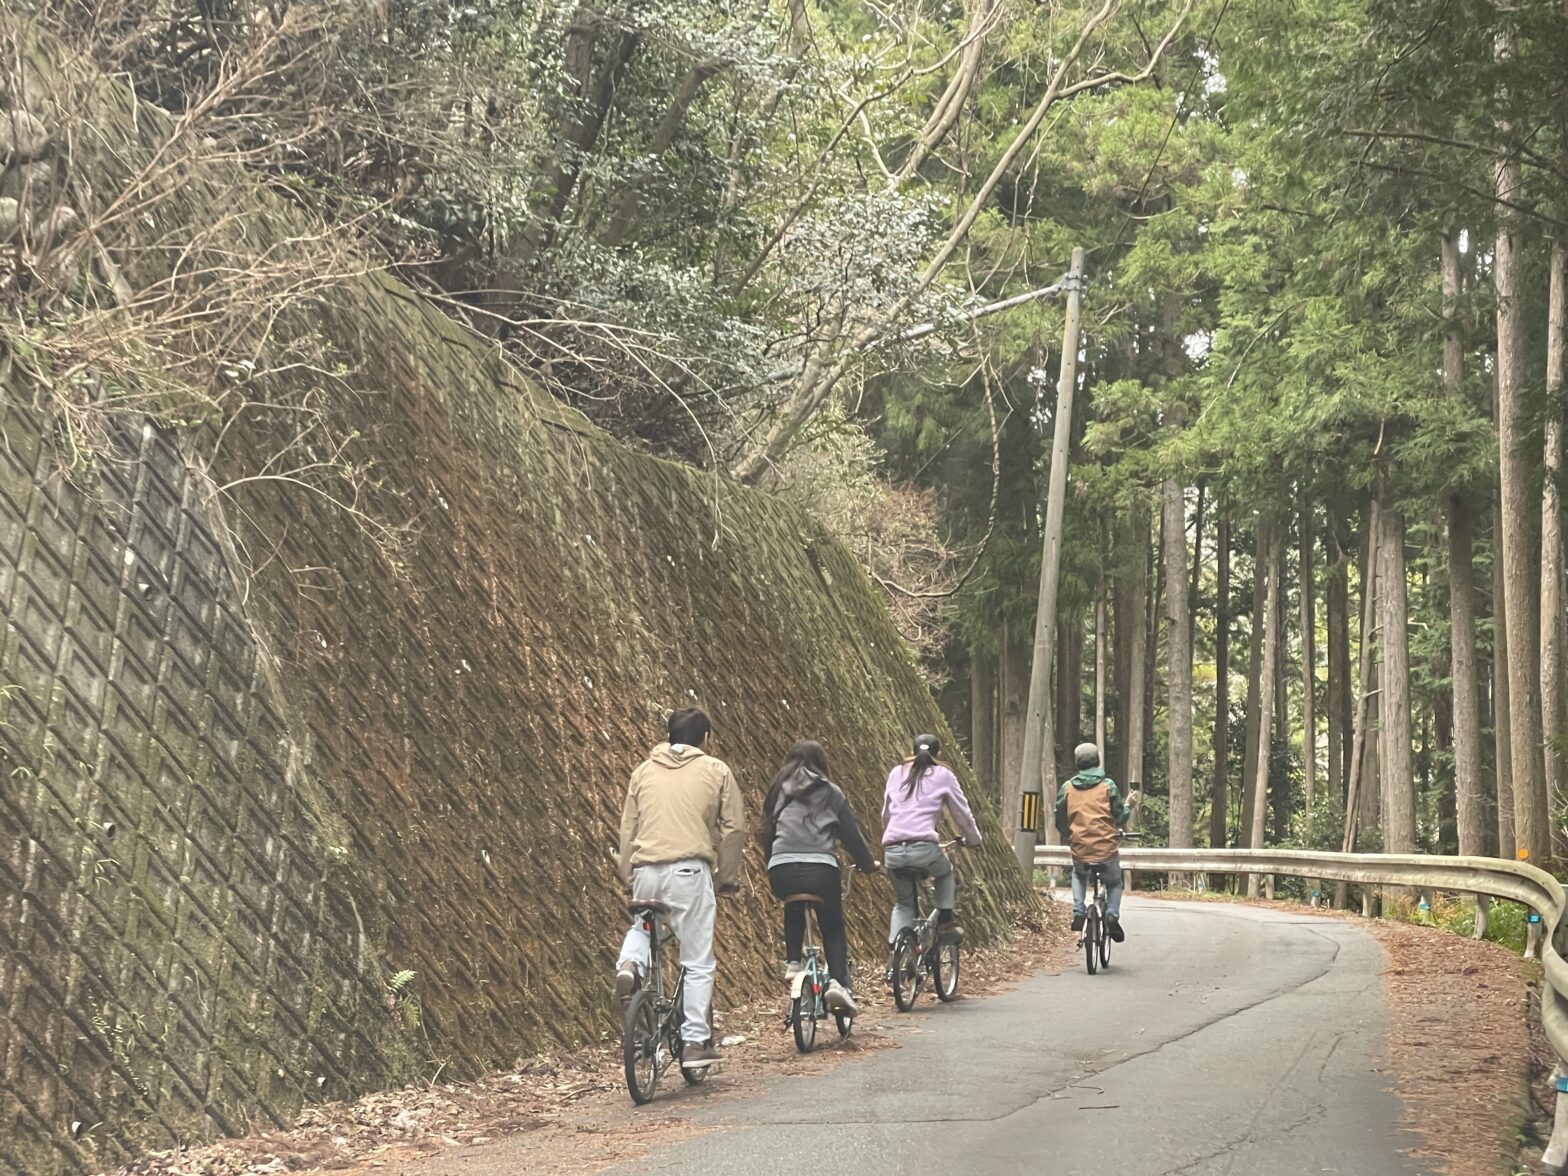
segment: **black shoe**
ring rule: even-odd
[[[1117,916],[1107,915],[1105,919],[1107,933],[1113,942],[1122,942],[1127,938]]]
[[[939,925],[937,929],[937,942],[943,944],[958,944],[963,941],[963,928],[955,922],[946,922]]]
[[[1081,932],[1084,927],[1086,919],[1086,914],[1080,913],[1076,913],[1072,915],[1071,928],[1072,932]]]

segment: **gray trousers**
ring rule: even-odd
[[[716,905],[711,869],[704,860],[692,860],[638,866],[633,870],[633,898],[663,901],[671,908],[665,922],[678,941],[680,965],[687,971],[684,986],[685,1017],[682,1035],[686,1042],[700,1044],[712,1037],[710,1014],[716,961],[713,946]],[[635,963],[645,977],[651,964],[649,937],[639,918],[634,920],[623,941],[619,963]]]
[[[889,872],[895,894],[895,902],[890,920],[889,945],[895,941],[902,930],[913,925],[915,921],[917,881],[901,878],[894,872],[900,869],[916,869],[933,879],[937,909],[952,909],[956,902],[956,879],[951,862],[936,842],[914,842],[884,846],[884,864]]]

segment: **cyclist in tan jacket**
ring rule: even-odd
[[[657,900],[668,905],[667,923],[679,942],[680,964],[686,969],[683,1068],[696,1069],[714,1064],[719,1057],[711,1039],[711,1008],[715,959],[713,948],[716,895],[736,894],[745,840],[743,799],[728,765],[702,751],[711,727],[704,711],[685,707],[669,716],[668,742],[659,744],[632,774],[623,810],[620,833],[619,874],[635,899]],[[615,983],[615,995],[624,1001],[639,986],[649,966],[648,939],[636,919],[622,944]]]

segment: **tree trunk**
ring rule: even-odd
[[[1380,755],[1383,843],[1385,853],[1413,853],[1416,839],[1408,637],[1408,592],[1405,553],[1405,523],[1403,514],[1385,501],[1380,511],[1378,585],[1379,647],[1382,654],[1380,669]]]
[[[1268,802],[1269,748],[1272,736],[1272,718],[1279,646],[1280,612],[1280,587],[1283,543],[1275,536],[1273,526],[1260,526],[1258,545],[1265,588],[1265,612],[1262,665],[1259,677],[1259,726],[1257,764],[1250,788],[1253,804],[1248,845],[1256,850],[1263,847]],[[1248,883],[1248,896],[1254,898],[1258,897],[1259,881],[1258,875],[1250,875]]]
[[[1568,732],[1564,706],[1564,556],[1560,488],[1564,465],[1565,366],[1568,362],[1568,248],[1559,238],[1551,247],[1546,388],[1547,400],[1544,447],[1544,487],[1541,511],[1540,607],[1540,675],[1542,730],[1552,743],[1543,750],[1548,813],[1561,812],[1568,801],[1568,762],[1559,740]],[[1568,856],[1568,848],[1563,845],[1563,831],[1554,820],[1550,826],[1555,857]]]
[[[996,773],[996,692],[997,680],[996,659],[992,654],[975,651],[971,653],[970,677],[971,681],[971,736],[970,745],[971,765],[982,789],[988,795],[995,795]]]
[[[1493,613],[1493,649],[1494,699],[1493,706],[1494,756],[1497,789],[1499,856],[1512,859],[1516,856],[1518,847],[1515,824],[1516,804],[1514,794],[1511,750],[1513,709],[1510,696],[1509,646],[1506,640],[1507,604],[1502,563],[1496,556],[1498,527],[1494,510]]]
[[[1531,498],[1525,442],[1528,436],[1527,371],[1528,321],[1524,290],[1524,249],[1518,213],[1508,206],[1521,200],[1520,164],[1513,153],[1513,127],[1502,121],[1498,128],[1499,155],[1494,170],[1497,224],[1493,270],[1495,282],[1501,539],[1508,661],[1511,739],[1510,743],[1516,848],[1521,856],[1543,867],[1549,864],[1550,842],[1542,749],[1538,630],[1538,600],[1533,590],[1537,566],[1534,532],[1538,506]],[[1497,34],[1497,59],[1512,60],[1517,41],[1511,26]]]
[[[1149,583],[1145,590],[1145,625],[1143,691],[1143,719],[1140,735],[1141,758],[1138,762],[1138,779],[1146,782],[1150,768],[1152,733],[1155,728],[1155,686],[1158,675],[1158,661],[1160,618],[1163,608],[1163,534],[1156,536],[1146,536],[1145,545],[1147,561],[1146,576]]]
[[[1448,501],[1449,606],[1451,627],[1451,667],[1457,834],[1460,854],[1483,854],[1487,845],[1486,808],[1481,779],[1481,734],[1477,661],[1472,526],[1468,507],[1461,496],[1455,493]]]
[[[1352,723],[1349,677],[1348,559],[1339,541],[1337,523],[1331,512],[1325,531],[1329,565],[1326,571],[1327,635],[1328,787],[1331,795],[1343,802],[1348,781]]]
[[[1150,544],[1148,520],[1141,508],[1134,508],[1126,514],[1117,530],[1117,563],[1114,628],[1115,648],[1116,725],[1112,744],[1120,771],[1118,782],[1130,788],[1142,779],[1146,681],[1147,613],[1148,593],[1147,561]]]
[[[1457,489],[1447,500],[1452,722],[1456,823],[1458,852],[1467,855],[1483,854],[1487,843],[1485,799],[1481,782],[1481,741],[1473,553],[1473,527],[1469,506]],[[1463,323],[1461,317],[1461,262],[1457,232],[1445,232],[1440,239],[1444,326],[1443,335],[1443,381],[1446,394],[1456,401],[1463,398]]]
[[[1201,583],[1204,554],[1204,529],[1206,498],[1204,483],[1200,480],[1196,489],[1192,551],[1191,578],[1188,607],[1189,625],[1189,646],[1196,654],[1196,623],[1201,597]]]
[[[1375,641],[1377,573],[1376,562],[1367,557],[1364,541],[1361,584],[1362,595],[1359,662],[1359,694],[1354,723],[1342,847],[1344,853],[1356,849],[1357,836],[1365,810],[1364,795],[1372,791],[1369,778],[1376,779],[1370,749],[1376,742],[1368,737],[1372,720],[1374,669],[1373,649]],[[1375,499],[1366,515],[1363,530],[1369,535],[1376,532],[1379,525],[1378,505]]]
[[[723,63],[717,60],[707,60],[692,66],[680,84],[646,149],[645,158],[659,162],[669,151],[697,96],[706,83],[724,69]],[[616,211],[602,235],[603,244],[613,248],[622,244],[636,226],[642,214],[642,190],[646,179],[640,173],[634,173],[626,182]]]
[[[1217,575],[1215,615],[1215,710],[1213,734],[1213,772],[1211,798],[1210,843],[1211,848],[1224,848],[1227,844],[1229,808],[1228,784],[1229,758],[1229,644],[1230,526],[1228,518],[1221,514],[1216,530],[1216,553]]]
[[[1125,748],[1126,774],[1124,782],[1129,790],[1141,787],[1144,759],[1146,700],[1148,689],[1147,660],[1148,559],[1150,548],[1149,520],[1144,508],[1136,508],[1130,530],[1132,566],[1128,595],[1129,639],[1128,724]]]
[[[1315,699],[1316,682],[1315,645],[1315,617],[1313,587],[1312,539],[1313,533],[1311,503],[1303,497],[1299,526],[1300,621],[1303,683],[1303,758],[1305,803],[1310,816],[1315,801],[1317,757]]]
[[[539,170],[531,199],[531,219],[507,247],[492,289],[486,293],[485,306],[498,316],[510,315],[526,285],[526,277],[554,237],[558,223],[566,211],[590,151],[597,142],[619,86],[640,42],[638,31],[616,27],[592,6],[584,3],[576,9],[566,32],[563,61],[568,84],[560,96],[555,151]],[[597,54],[601,32],[607,32],[609,43],[601,61]],[[505,325],[498,317],[488,321],[495,330]]]
[[[1255,540],[1253,564],[1254,580],[1253,605],[1249,637],[1248,676],[1245,722],[1241,812],[1237,843],[1247,845],[1253,821],[1254,795],[1253,783],[1256,777],[1259,752],[1261,685],[1260,673],[1263,661],[1263,640],[1268,568],[1262,544],[1264,529],[1260,523]]]
[[[1084,619],[1080,613],[1059,625],[1057,656],[1056,756],[1054,763],[1057,775],[1062,775],[1061,769],[1071,760],[1072,750],[1082,739],[1082,691]]]
[[[1184,488],[1178,478],[1167,478],[1164,487],[1164,571],[1168,658],[1169,800],[1169,844],[1174,847],[1187,847],[1193,844],[1192,656],[1187,562]]]
[[[1106,650],[1107,646],[1106,587],[1104,572],[1102,568],[1097,585],[1095,603],[1095,742],[1100,754],[1101,763],[1106,764]]]

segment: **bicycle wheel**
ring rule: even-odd
[[[944,1002],[951,1002],[958,994],[961,946],[957,943],[939,943],[933,950],[933,965],[932,970],[937,998]]]
[[[1111,939],[1108,933],[1106,922],[1102,913],[1098,921],[1100,929],[1099,938],[1099,961],[1102,968],[1108,968],[1111,955]]]
[[[847,1014],[836,1012],[833,1014],[840,1037],[847,1037],[852,1030],[853,1024],[853,1017]]]
[[[627,1009],[623,1033],[623,1059],[628,1090],[635,1104],[644,1105],[653,1099],[662,1066],[660,1035],[654,994],[642,989],[633,995]]]
[[[1100,933],[1097,910],[1091,907],[1087,913],[1085,922],[1083,943],[1088,974],[1093,975],[1097,972],[1098,940]]]
[[[795,1042],[799,1053],[809,1053],[814,1048],[819,1012],[818,975],[813,969],[803,978],[800,995],[792,999],[790,1017]]]
[[[680,1072],[687,1086],[695,1086],[701,1084],[709,1074],[711,1067],[701,1067],[694,1069],[688,1069],[681,1067]],[[677,1061],[684,1047],[684,1041],[677,1039],[679,1043],[676,1052]]]
[[[920,962],[915,938],[912,932],[904,931],[896,942],[893,954],[891,985],[896,1005],[900,1011],[908,1011],[913,1008],[920,984]]]

